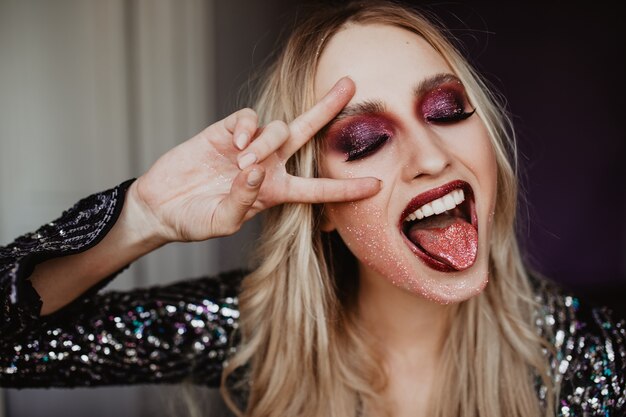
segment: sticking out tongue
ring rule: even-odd
[[[412,224],[407,233],[408,238],[415,244],[423,249],[427,254],[451,267],[456,270],[463,270],[473,265],[477,252],[478,235],[475,227],[463,219],[446,213],[442,213]]]

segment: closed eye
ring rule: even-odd
[[[459,109],[449,114],[443,114],[435,116],[425,116],[426,121],[433,123],[437,123],[444,124],[452,123],[464,120],[472,116],[475,113],[476,109],[476,108],[469,112]]]
[[[349,150],[347,153],[347,157],[346,162],[361,159],[373,153],[379,149],[390,137],[388,134],[382,134],[375,137],[370,140],[364,141],[366,143],[362,146],[354,149]]]

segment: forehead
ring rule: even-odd
[[[342,76],[350,76],[356,85],[356,93],[350,102],[357,102],[375,98],[387,101],[397,96],[400,91],[406,90],[407,96],[411,96],[413,87],[428,76],[452,71],[442,56],[419,35],[398,27],[386,25],[364,25],[350,24],[345,28],[337,33],[330,39],[320,57],[315,78],[315,89],[316,99],[321,98]]]

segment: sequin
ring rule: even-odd
[[[41,301],[27,279],[35,264],[51,257],[83,251],[96,244],[112,226],[121,211],[125,191],[132,181],[128,181],[115,188],[83,199],[58,219],[0,249],[0,387],[64,387],[143,383],[171,383],[190,379],[197,383],[215,387],[219,384],[222,370],[229,357],[236,352],[239,311],[237,293],[244,271],[221,274],[217,277],[190,280],[168,286],[122,292],[97,293],[115,274],[59,312],[43,318],[39,317]],[[545,348],[546,371],[560,387],[560,396],[557,402],[558,416],[621,416],[626,414],[626,322],[612,319],[610,311],[602,308],[592,308],[543,280],[536,280],[536,300],[539,307],[534,320],[537,332],[554,346],[554,351]],[[537,383],[538,399],[545,400],[547,387]],[[239,379],[246,379],[244,373],[237,373]]]
[[[555,383],[560,384],[560,397],[557,404],[559,416],[581,417],[586,416],[622,416],[626,414],[626,340],[625,321],[612,319],[610,309],[587,306],[578,298],[563,294],[552,284],[541,281],[538,286],[536,300],[542,309],[537,313],[543,323],[538,329],[539,333],[548,339],[554,346],[557,352],[553,355],[546,353]]]

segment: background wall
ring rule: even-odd
[[[0,0],[0,245],[51,219],[84,195],[116,185],[127,178],[139,175],[162,153],[245,103],[245,87],[249,74],[260,69],[281,31],[290,27],[302,1],[272,0],[257,1],[163,0]],[[624,312],[626,269],[626,150],[622,112],[624,57],[617,14],[606,10],[549,5],[531,6],[523,4],[500,6],[475,1],[459,3],[420,2],[444,20],[463,44],[468,56],[507,98],[519,133],[522,168],[527,198],[521,232],[533,266],[565,285]],[[5,390],[5,405],[0,401],[0,416],[37,416],[179,415],[168,405],[184,395],[173,387],[116,387],[72,390]],[[252,223],[236,236],[201,244],[171,245],[138,261],[112,285],[117,288],[151,285],[243,266],[259,225]],[[200,392],[210,398],[206,407],[220,409],[214,393]]]
[[[271,21],[269,12],[262,3],[224,2],[189,0],[178,2],[167,0],[102,1],[94,0],[0,0],[0,245],[50,220],[82,197],[140,175],[162,154],[227,113],[234,107],[239,84],[247,75],[252,63],[250,57],[260,33],[267,32]],[[171,415],[183,394],[181,390],[168,387],[114,387],[109,388],[66,390],[6,390],[0,413],[9,416],[52,416]],[[258,225],[253,223],[235,237],[198,244],[174,244],[148,255],[131,266],[109,288],[120,289],[166,283],[186,277],[196,277],[244,265]],[[223,24],[234,20],[235,14],[243,9],[247,11],[237,19],[241,26]],[[227,43],[234,38],[240,45]]]

